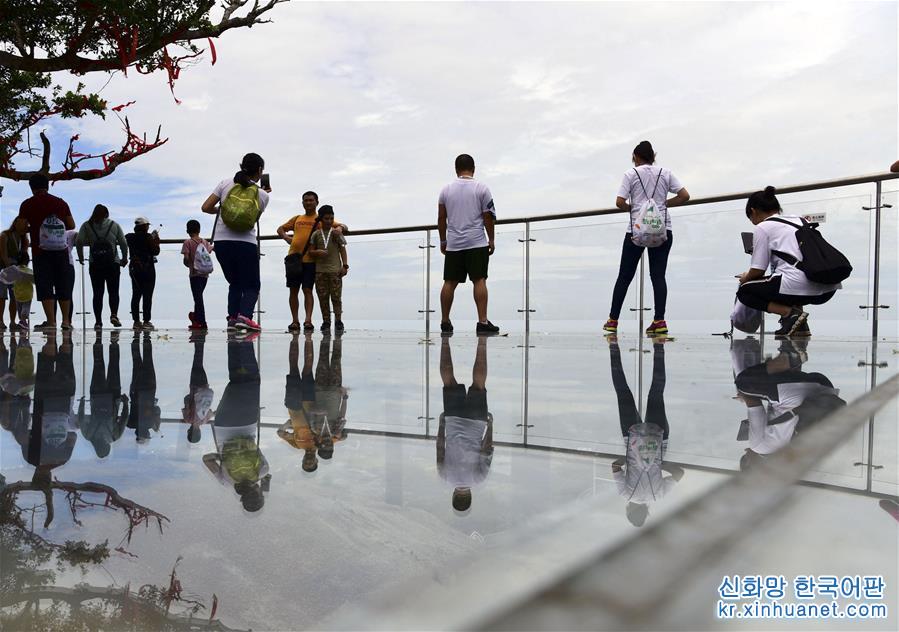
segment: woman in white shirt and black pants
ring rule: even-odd
[[[629,226],[623,242],[619,272],[614,288],[609,318],[602,329],[611,334],[617,333],[619,316],[630,284],[637,270],[644,248],[633,243],[632,239],[633,221],[641,206],[650,197],[655,201],[657,206],[666,216],[667,239],[660,245],[649,249],[649,267],[654,296],[654,312],[653,321],[646,330],[648,335],[664,334],[668,332],[665,316],[667,293],[666,273],[668,258],[672,245],[671,220],[666,208],[683,204],[690,199],[689,193],[669,169],[654,166],[656,155],[650,142],[644,140],[635,147],[632,156],[634,168],[625,173],[616,201],[617,208],[630,213]],[[672,199],[666,199],[668,192],[676,194]]]
[[[782,210],[775,196],[775,188],[769,185],[765,190],[753,193],[748,199],[745,212],[747,217],[755,226],[753,237],[753,249],[750,269],[741,275],[737,299],[746,306],[762,311],[780,315],[781,327],[775,333],[782,336],[811,336],[807,322],[808,314],[801,308],[809,304],[820,305],[830,300],[841,286],[813,282],[795,265],[803,260],[795,231],[804,224],[799,216],[779,216],[776,221],[765,221],[780,215]],[[791,262],[781,257],[778,253],[784,253],[795,261]],[[764,276],[770,265],[771,276]]]

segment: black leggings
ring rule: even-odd
[[[130,269],[130,273],[132,284],[132,289],[131,310],[134,322],[150,322],[152,314],[152,300],[155,287],[156,275],[155,266],[151,264],[144,264],[139,266],[135,265]],[[141,319],[141,300],[143,300],[143,319]]]
[[[644,247],[636,245],[632,242],[630,232],[624,236],[619,272],[614,288],[610,315],[610,319],[618,320],[630,284],[637,270]],[[664,320],[667,298],[667,286],[665,277],[669,255],[673,240],[672,232],[668,230],[667,239],[662,245],[649,249],[649,265],[654,297],[654,320]]]
[[[107,266],[90,265],[89,270],[93,296],[93,312],[96,320],[101,322],[103,309],[104,290],[108,290],[110,311],[112,315],[117,315],[120,301],[119,290],[120,285],[121,267],[117,264],[111,264]]]
[[[666,412],[664,398],[664,391],[666,383],[666,374],[664,345],[658,344],[654,346],[652,380],[647,399],[645,422],[655,424],[663,430],[663,438],[667,440],[669,433],[669,425]],[[622,365],[620,351],[617,344],[611,344],[610,349],[610,362],[612,379],[618,402],[619,418],[622,435],[627,436],[632,425],[642,423],[631,389],[630,391]]]

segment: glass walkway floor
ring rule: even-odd
[[[896,339],[879,342],[821,337],[795,342],[693,335],[666,339],[569,335],[514,335],[485,339],[463,334],[423,342],[419,334],[351,331],[341,338],[268,333],[255,337],[105,331],[71,336],[6,335],[0,348],[0,538],[0,622],[4,629],[223,629],[284,630],[402,626],[388,616],[377,619],[378,603],[415,610],[418,592],[446,596],[445,611],[466,609],[457,600],[468,569],[503,561],[515,579],[580,562],[572,551],[610,552],[653,528],[663,530],[670,515],[794,445],[823,418],[896,375]],[[895,398],[805,475],[776,513],[763,517],[749,539],[700,563],[708,567],[705,580],[684,586],[670,605],[670,628],[771,627],[771,621],[721,621],[715,611],[723,575],[882,576],[887,618],[854,621],[852,629],[896,629],[899,546],[897,411]],[[533,627],[604,629],[601,622],[535,618]],[[847,621],[796,621],[797,627],[847,629]],[[528,622],[507,617],[486,627],[526,628]],[[576,541],[569,535],[585,512],[592,520]],[[477,585],[487,610],[497,586]],[[652,577],[658,567],[651,559],[635,576]]]

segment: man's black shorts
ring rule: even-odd
[[[488,415],[487,394],[486,390],[477,389],[473,386],[466,391],[465,385],[457,384],[452,386],[444,386],[443,391],[444,415],[449,416],[488,421]]]
[[[311,290],[314,286],[316,270],[316,264],[313,262],[303,262],[302,267],[300,272],[296,274],[292,274],[288,271],[286,274],[286,286],[289,288],[301,288]]]
[[[489,247],[483,247],[457,251],[449,251],[445,253],[444,272],[443,280],[464,283],[468,277],[473,280],[486,279],[488,275],[489,253]]]
[[[294,373],[290,373],[286,377],[285,399],[284,403],[285,407],[291,410],[300,410],[304,401],[315,401],[315,383],[314,376],[310,373],[306,375],[301,375]]]
[[[53,299],[71,301],[74,284],[74,269],[70,266],[68,253],[64,251],[43,251],[36,255],[33,262],[36,297],[38,301],[49,300]]]

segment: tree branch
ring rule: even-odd
[[[224,17],[216,24],[187,30],[180,24],[170,31],[156,36],[137,47],[125,67],[150,57],[168,45],[186,43],[196,40],[218,37],[223,33],[234,28],[246,27],[269,22],[259,18],[277,5],[290,0],[271,0],[260,6],[257,1],[253,7],[244,17],[232,17],[234,11],[246,4],[247,0],[231,0],[226,7]],[[97,72],[106,72],[123,69],[122,59],[118,55],[96,59],[78,55],[76,49],[69,49],[62,55],[40,58],[22,54],[18,55],[4,50],[0,50],[0,65],[19,71],[44,73],[68,70],[78,73]]]

